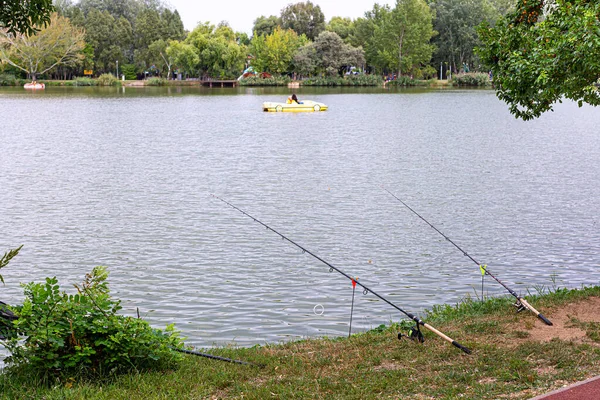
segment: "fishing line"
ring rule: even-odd
[[[362,287],[364,295],[371,293],[375,296],[404,314],[416,323],[418,329],[419,325],[423,326],[469,355],[472,351],[470,350],[446,335],[429,325],[413,314],[404,310],[372,290],[362,283],[355,281],[356,284]],[[297,247],[319,261],[328,266],[330,272],[335,271],[352,281],[355,280],[351,276],[326,261],[297,243],[246,212],[225,200],[213,194],[210,195],[219,200],[253,220],[272,232],[279,236],[284,240]]]
[[[483,275],[487,274],[506,289],[509,293],[517,299],[516,305],[518,313],[526,308],[531,311],[547,325],[553,325],[551,321],[544,316],[533,307],[529,303],[490,272],[486,265],[482,264],[477,261],[447,236],[439,230],[413,209],[407,204],[386,188],[382,186],[382,188],[411,211],[452,244],[467,257],[475,263],[481,270]]]

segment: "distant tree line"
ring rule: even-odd
[[[54,0],[55,13],[45,19],[36,20],[39,39],[34,38],[32,30],[20,33],[14,29],[0,29],[0,71],[24,73],[34,77],[41,74],[48,77],[66,79],[83,75],[84,70],[93,70],[93,74],[116,73],[117,69],[129,79],[159,76],[171,79],[176,72],[186,77],[236,78],[249,64],[258,72],[299,77],[324,76],[338,76],[355,71],[383,74],[412,75],[416,78],[436,76],[440,64],[453,71],[479,67],[479,62],[473,49],[480,44],[476,29],[485,20],[492,25],[511,9],[512,0],[397,0],[393,7],[375,4],[363,17],[355,19],[333,17],[327,22],[319,6],[308,1],[291,4],[282,9],[280,16],[260,16],[255,20],[252,35],[236,32],[224,21],[217,25],[202,22],[190,32],[185,31],[178,11],[170,8],[160,0],[81,0],[75,3],[71,0]],[[53,55],[38,51],[40,47],[52,47]]]

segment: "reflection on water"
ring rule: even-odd
[[[298,89],[298,97],[328,103],[328,112],[299,114],[262,113],[261,102],[285,99],[290,89],[258,88],[223,89],[129,88],[51,88],[36,94],[19,89],[0,89],[2,153],[0,157],[0,252],[24,244],[22,252],[3,272],[6,282],[0,293],[1,300],[14,303],[22,300],[21,283],[56,275],[67,289],[98,264],[109,266],[112,291],[123,300],[124,312],[134,316],[136,306],[155,327],[174,321],[191,344],[206,346],[231,342],[248,345],[309,336],[346,334],[350,315],[351,282],[209,195],[214,192],[258,218],[410,312],[421,315],[426,308],[479,293],[481,273],[472,262],[379,187],[385,185],[499,277],[522,293],[551,284],[553,275],[560,286],[577,287],[583,284],[598,284],[600,184],[600,110],[566,103],[538,120],[526,123],[515,120],[492,92],[459,90]],[[403,316],[373,296],[357,293],[353,323],[355,333]],[[503,294],[501,286],[486,280],[486,294]]]

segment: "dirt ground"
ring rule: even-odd
[[[573,324],[571,319],[575,317],[578,321],[585,322],[595,322],[600,323],[600,298],[592,297],[577,303],[573,303],[568,305],[544,314],[553,324],[553,326],[548,326],[538,319],[530,329],[525,329],[529,334],[528,340],[544,342],[557,338],[564,340],[572,340],[592,343],[596,343],[586,337],[586,332]]]

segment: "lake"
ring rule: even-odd
[[[525,295],[557,286],[573,288],[600,283],[600,109],[566,102],[534,122],[517,121],[490,90],[298,89],[298,97],[327,103],[327,113],[263,113],[263,101],[284,101],[291,89],[105,88],[50,88],[33,94],[18,88],[0,88],[0,206],[0,252],[25,244],[20,254],[2,271],[6,284],[0,287],[0,300],[10,303],[22,302],[21,282],[39,281],[55,275],[67,291],[96,265],[108,266],[112,295],[123,300],[123,314],[140,314],[158,328],[174,322],[190,344],[205,347],[232,343],[245,346],[309,337],[347,335],[353,289],[350,281],[237,211],[209,195],[216,194],[272,227],[406,310],[424,317],[426,308],[481,295],[481,275],[476,265],[384,190],[382,185],[399,197],[517,292]],[[356,290],[352,331],[360,332],[404,316],[371,294]],[[507,294],[501,286],[487,277],[484,289],[485,296]]]

